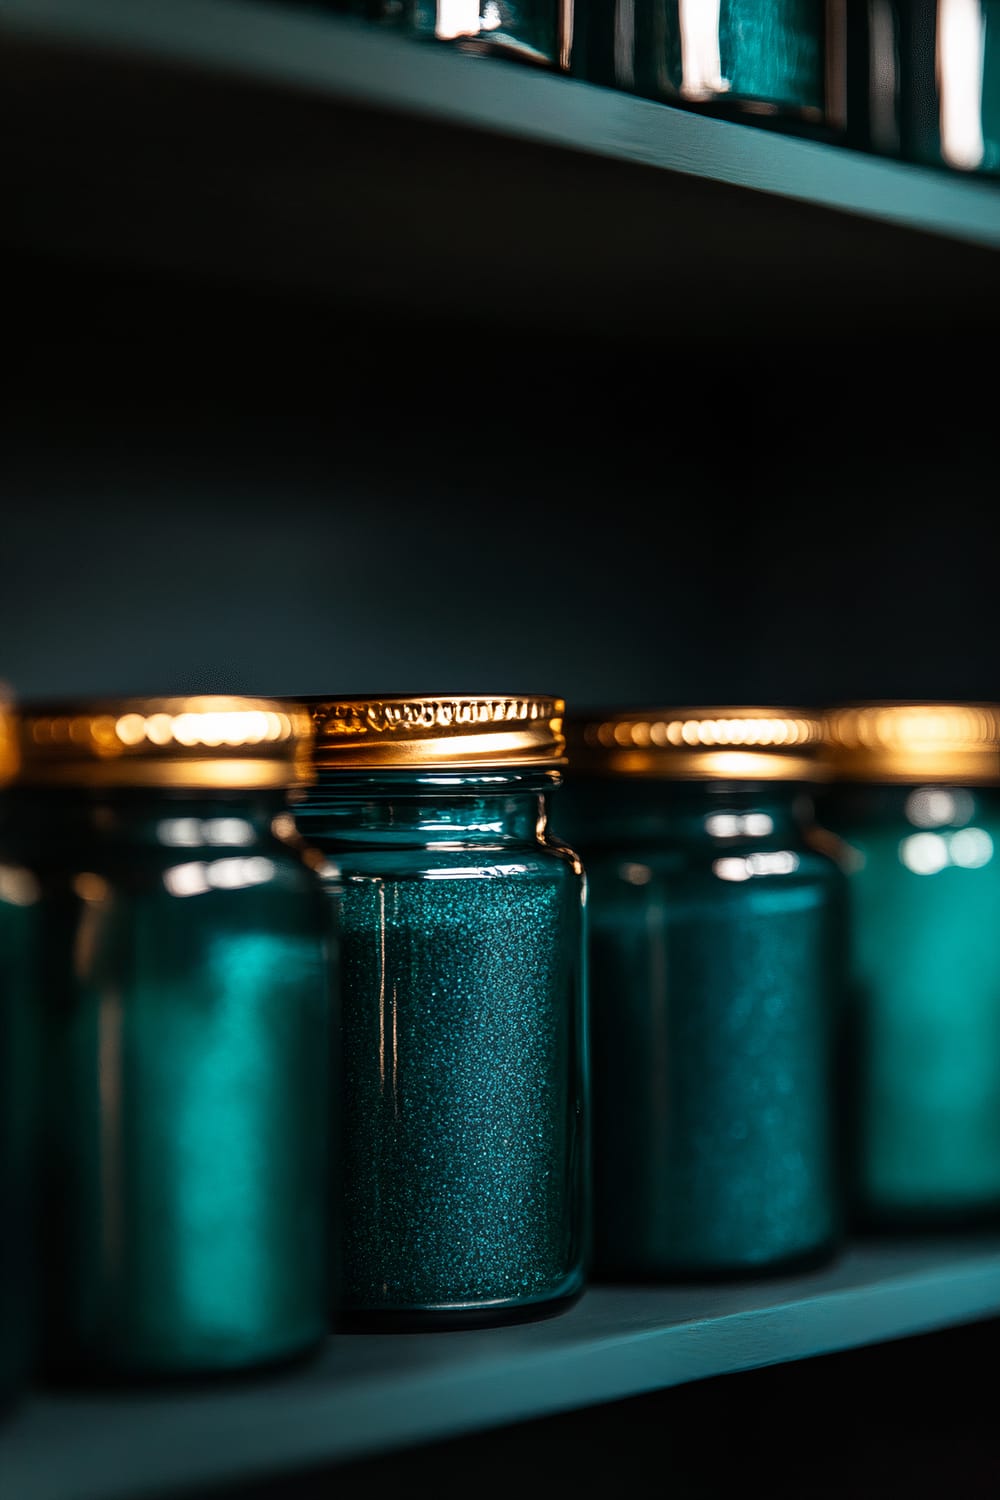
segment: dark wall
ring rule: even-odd
[[[600,338],[467,323],[351,317],[303,298],[276,298],[21,257],[6,280],[20,289],[17,338],[9,345],[0,438],[3,555],[0,594],[0,675],[20,694],[229,690],[287,694],[363,691],[557,692],[578,703],[801,701],[857,696],[1000,697],[997,615],[995,418],[975,333],[923,336],[916,306],[913,328],[816,342],[808,332],[740,343]]]

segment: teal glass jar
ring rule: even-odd
[[[574,0],[349,0],[350,7],[356,14],[424,40],[445,43],[464,53],[501,57],[560,71],[569,70],[573,42]]]
[[[336,1053],[333,923],[313,855],[303,847],[289,808],[310,773],[311,720],[304,710],[258,699],[201,697],[25,705],[21,717],[21,764],[10,802],[11,843],[39,883],[40,962],[32,986],[41,1024],[40,1208],[43,1377],[61,1382],[202,1376],[281,1362],[311,1352],[329,1331],[332,1301],[330,1092]]]
[[[548,697],[396,696],[307,700],[315,719],[317,780],[295,815],[306,837],[340,873],[339,920],[343,1007],[343,1325],[352,1329],[444,1328],[501,1323],[560,1311],[581,1293],[586,1275],[588,1231],[585,877],[575,852],[548,832],[549,798],[560,783],[564,752],[561,700]]]
[[[579,11],[571,60],[572,72],[588,80],[642,95],[677,107],[790,132],[840,141],[846,128],[846,21],[844,0],[656,0],[640,5],[631,0],[597,0]]]
[[[849,1057],[845,1109],[849,1114],[851,1213],[857,1226],[877,1230],[944,1229],[1000,1220],[1000,704],[887,702],[847,705],[829,712],[827,723],[829,782],[819,803],[822,819],[841,841],[850,909]]]
[[[578,850],[588,873],[594,1178],[593,1275],[598,1280],[658,1281],[755,1275],[822,1262],[837,1252],[843,1224],[836,1100],[839,1043],[844,878],[814,825],[811,790],[820,738],[820,720],[789,708],[703,708],[574,715],[566,721],[569,762],[557,828]]]
[[[849,80],[850,143],[878,154],[963,173],[991,176],[1000,175],[1000,0],[873,0],[851,12]]]
[[[0,1415],[22,1397],[33,1373],[37,1340],[37,1286],[35,1282],[35,1112],[37,1107],[35,1014],[33,976],[37,957],[39,885],[33,874],[21,864],[9,844],[8,788],[18,765],[16,714],[9,702],[0,701]]]

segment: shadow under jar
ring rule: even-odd
[[[34,988],[40,1015],[43,1376],[60,1382],[206,1376],[281,1362],[311,1352],[329,1332],[331,1243],[329,1118],[335,1039],[330,906],[289,813],[290,795],[309,774],[309,715],[270,700],[212,697],[31,704],[22,711],[21,765],[11,799],[9,841],[40,884],[41,950]]]
[[[823,821],[843,841],[850,909],[849,1077],[851,1213],[856,1225],[880,1231],[959,1228],[1000,1221],[1000,704],[887,702],[844,705],[826,716],[830,780],[818,804]]]
[[[343,1005],[343,1220],[345,1228],[342,1324],[349,1328],[427,1328],[499,1323],[559,1312],[584,1288],[588,1234],[585,878],[576,854],[547,831],[549,797],[560,784],[564,752],[561,700],[544,696],[397,696],[307,700],[315,719],[317,781],[296,816],[306,836],[337,869]]]
[[[786,708],[700,708],[597,712],[567,719],[569,766],[557,827],[579,851],[588,872],[594,1177],[594,1277],[603,1280],[659,1281],[752,1275],[823,1262],[839,1248],[842,1223],[835,1094],[839,1028],[843,875],[814,836],[811,789],[820,737],[819,720]]]
[[[15,709],[0,701],[0,1416],[24,1394],[34,1373],[37,1339],[37,1288],[33,1269],[35,1256],[34,1211],[36,1165],[35,1118],[38,1101],[35,1070],[37,1061],[36,1008],[33,984],[37,950],[39,885],[33,874],[22,865],[9,846],[9,786],[16,774],[18,759]]]

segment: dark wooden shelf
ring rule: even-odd
[[[553,1319],[503,1328],[421,1335],[334,1334],[318,1360],[282,1375],[176,1393],[35,1393],[0,1429],[0,1492],[16,1500],[132,1500],[215,1483],[237,1484],[265,1476],[357,1460],[711,1378],[967,1324],[1000,1314],[1000,1241],[993,1239],[872,1244],[850,1248],[830,1267],[792,1278],[724,1285],[651,1288],[593,1286],[575,1307]]]
[[[463,55],[321,9],[244,0],[0,0],[0,182],[6,202],[1,241],[11,248],[81,262],[167,272],[315,297],[363,317],[365,310],[546,328],[726,341],[726,353],[745,361],[740,337],[895,330],[976,327],[995,317],[1000,185],[661,105],[506,60]]]

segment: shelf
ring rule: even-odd
[[[274,1473],[292,1474],[313,1465],[342,1463],[741,1371],[842,1351],[1000,1315],[1000,1239],[911,1242],[852,1246],[829,1268],[788,1279],[678,1288],[591,1287],[576,1306],[555,1318],[504,1328],[422,1335],[336,1334],[316,1361],[278,1376],[184,1391],[141,1394],[35,1393],[0,1427],[0,1492],[17,1500],[133,1500],[187,1486],[245,1482]]]
[[[0,185],[6,198],[2,242],[21,249],[322,295],[349,307],[570,327],[606,332],[726,334],[797,327],[806,315],[811,329],[880,328],[893,318],[952,329],[959,314],[977,328],[994,309],[1000,228],[1000,184],[891,161],[745,124],[709,118],[506,60],[466,55],[314,8],[246,0],[0,0]]]

